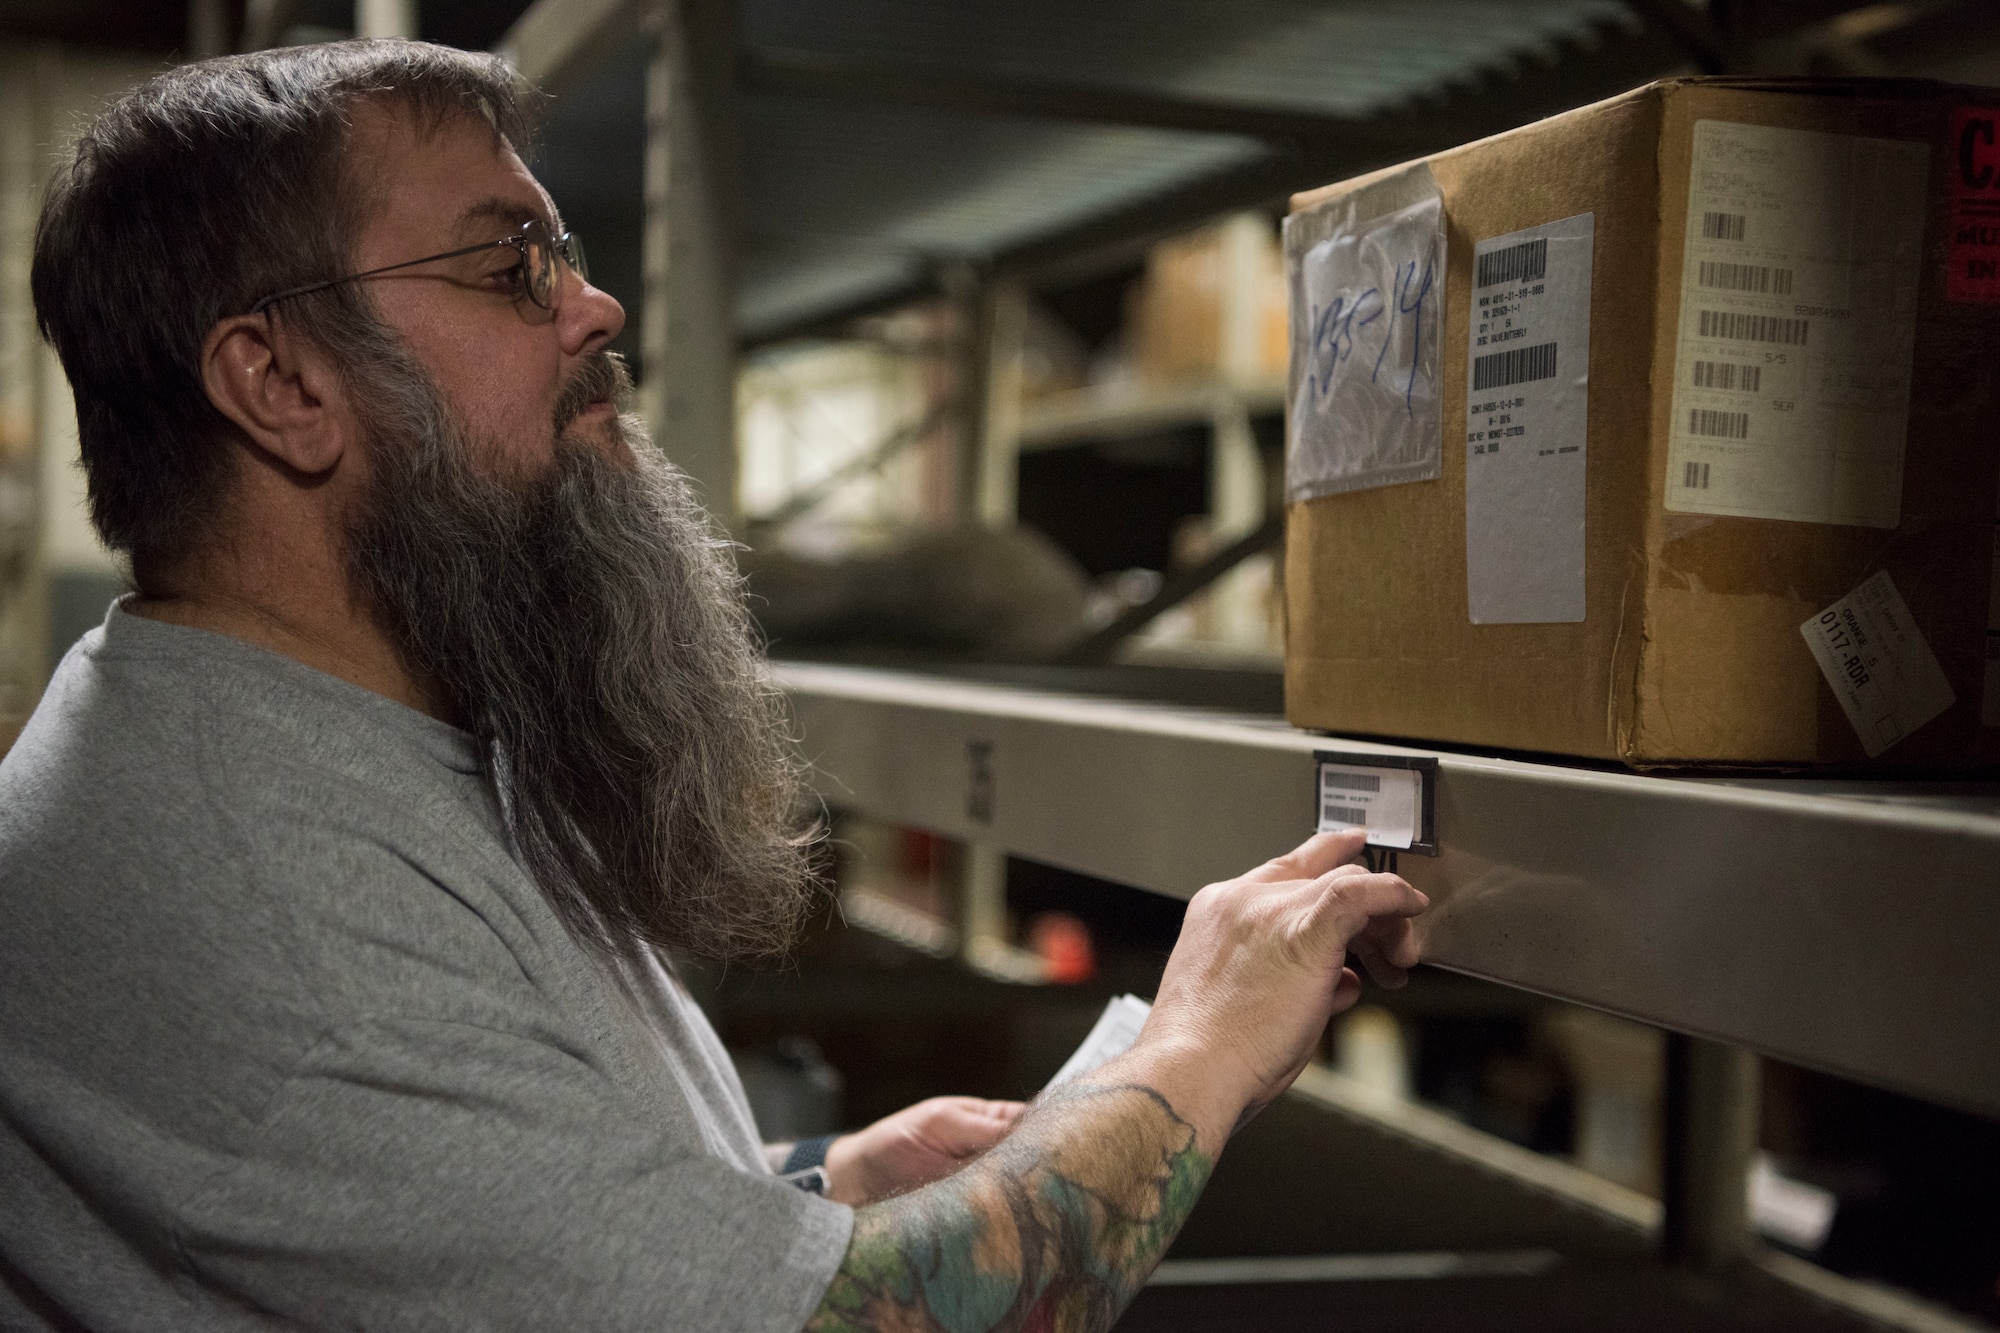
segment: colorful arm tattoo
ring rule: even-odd
[[[1196,1147],[1195,1131],[1158,1092],[1140,1085],[1097,1086],[1069,1084],[1039,1102],[1006,1140],[950,1178],[859,1211],[846,1257],[807,1333],[990,1333],[1095,1333],[1110,1326],[1142,1286],[1196,1201],[1213,1165]]]

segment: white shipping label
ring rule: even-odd
[[[1319,764],[1319,832],[1364,828],[1369,844],[1404,849],[1413,847],[1421,813],[1421,775],[1414,769],[1353,766],[1324,763]]]
[[[1824,675],[1871,758],[1876,757],[1955,703],[1955,694],[1886,571],[1880,571],[1800,628]]]
[[[1421,164],[1286,220],[1285,239],[1290,290],[1292,354],[1287,439],[1287,494],[1291,500],[1437,477],[1441,474],[1442,418],[1439,369],[1445,258],[1443,199],[1426,165]]]
[[[1474,624],[1576,622],[1585,619],[1585,503],[1588,375],[1594,215],[1587,213],[1477,243],[1468,324],[1466,522],[1468,608]]]
[[[1694,130],[1665,504],[1673,511],[1891,528],[1898,524],[1930,149],[1919,143],[1703,120]]]

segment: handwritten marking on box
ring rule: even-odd
[[[1287,450],[1287,494],[1293,500],[1436,477],[1441,474],[1442,424],[1440,353],[1445,275],[1445,235],[1442,196],[1427,167],[1423,163],[1286,219],[1285,240],[1291,307],[1292,350]]]

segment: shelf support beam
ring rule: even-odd
[[[656,444],[690,479],[707,510],[731,531],[739,528],[735,410],[736,348],[732,330],[739,202],[732,74],[734,16],[729,0],[663,0],[648,18],[656,45],[647,73],[642,260],[644,290],[640,341],[643,366],[639,400]]]
[[[654,0],[535,0],[493,48],[530,82],[546,93],[560,94],[572,86],[617,45],[640,36],[649,11],[654,8]]]
[[[1697,1268],[1721,1267],[1744,1256],[1750,1244],[1745,1188],[1758,1142],[1760,1097],[1758,1056],[1743,1048],[1669,1031],[1666,1036],[1662,1166],[1663,1218],[1660,1247],[1669,1261]]]

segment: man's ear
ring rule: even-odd
[[[336,466],[346,449],[349,437],[348,414],[338,409],[343,387],[329,359],[315,343],[290,331],[267,314],[234,316],[217,323],[204,341],[200,360],[205,392],[215,407],[240,428],[253,446],[296,472],[317,476]]]

